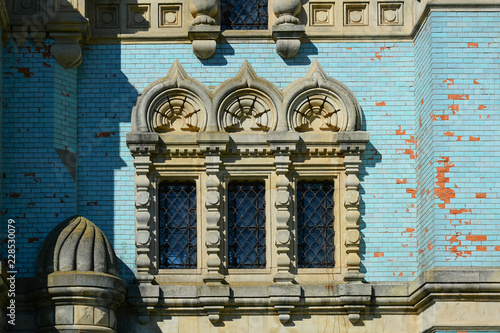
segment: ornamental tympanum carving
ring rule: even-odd
[[[262,94],[252,89],[241,89],[228,97],[223,103],[221,110],[222,114],[222,126],[224,130],[228,132],[247,131],[269,131],[274,117],[270,101]]]
[[[163,96],[154,107],[152,123],[154,131],[160,133],[165,132],[182,131],[195,132],[199,131],[200,117],[203,117],[199,103],[195,98],[191,96],[189,92],[184,90],[176,89]]]
[[[294,102],[291,108],[291,112],[293,112],[292,121],[293,129],[299,132],[314,131],[340,131],[339,123],[343,122],[343,115],[340,103],[333,98],[327,91],[321,89],[317,89],[312,94],[308,93],[300,95]]]

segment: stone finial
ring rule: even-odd
[[[45,240],[41,248],[37,263],[37,275],[42,276],[55,272],[67,272],[71,271],[103,273],[118,276],[118,265],[116,256],[110,243],[104,234],[95,224],[83,217],[79,216],[74,216],[67,219],[54,228]]]

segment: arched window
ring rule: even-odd
[[[360,270],[359,195],[358,191],[360,156],[368,140],[368,133],[361,131],[361,110],[352,92],[343,84],[328,76],[316,61],[307,75],[281,90],[267,80],[259,78],[249,63],[245,62],[237,75],[212,90],[187,75],[177,60],[167,76],[150,85],[139,98],[133,112],[133,130],[127,137],[136,169],[136,242],[138,275],[146,279],[163,278],[179,282],[193,281],[237,283],[254,280],[284,283],[303,282],[320,277],[333,276],[336,281],[359,281],[364,277]]]

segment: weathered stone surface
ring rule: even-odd
[[[32,287],[31,295],[39,309],[37,322],[41,332],[115,332],[116,322],[113,318],[115,310],[125,297],[125,282],[118,277],[117,258],[108,240],[101,230],[90,221],[80,216],[74,216],[62,222],[49,234],[41,248],[37,263],[37,283]]]
[[[37,275],[42,276],[59,271],[64,272],[69,271],[94,272],[110,274],[116,276],[118,275],[118,265],[115,253],[106,237],[100,229],[94,224],[85,218],[80,216],[73,216],[62,222],[48,235],[41,248],[37,263]]]

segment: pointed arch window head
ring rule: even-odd
[[[222,30],[263,30],[268,29],[268,0],[221,0],[221,12]]]

